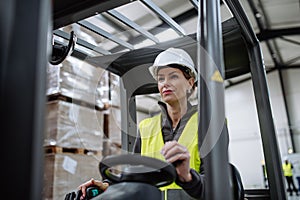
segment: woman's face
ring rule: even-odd
[[[158,81],[158,88],[163,101],[170,104],[180,100],[186,100],[187,96],[187,91],[191,89],[194,82],[193,77],[188,80],[185,78],[183,72],[179,69],[170,67],[166,67],[159,70],[157,79]]]

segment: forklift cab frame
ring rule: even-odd
[[[218,118],[212,114],[213,110],[224,110],[223,100],[219,101],[218,99],[223,92],[223,87],[219,87],[212,81],[208,80],[217,69],[224,79],[230,78],[250,72],[252,77],[256,103],[257,107],[264,152],[269,180],[269,190],[246,190],[245,195],[249,197],[279,199],[286,199],[285,188],[282,175],[280,155],[278,149],[268,93],[268,89],[262,56],[259,43],[254,32],[242,7],[238,1],[230,0],[225,0],[226,3],[234,17],[222,23],[222,29],[220,28],[221,24],[219,18],[218,3],[211,1],[200,1],[199,10],[202,14],[199,18],[201,26],[197,35],[190,35],[185,37],[146,48],[131,51],[127,53],[118,55],[113,55],[111,60],[106,58],[103,62],[101,57],[92,59],[87,61],[94,65],[100,65],[115,73],[121,77],[120,91],[121,93],[121,113],[122,147],[124,151],[132,151],[136,136],[137,124],[135,95],[149,94],[157,92],[157,86],[147,69],[151,63],[160,52],[170,47],[175,47],[182,48],[189,52],[194,60],[198,65],[199,79],[197,87],[198,91],[199,113],[199,119],[210,119],[199,121],[199,142],[205,139],[200,133],[208,132],[207,125],[219,127],[212,131],[221,131],[220,126],[225,120],[225,116]],[[227,142],[225,136],[221,133],[219,142],[214,147],[212,153],[208,154],[207,159],[204,163],[209,163],[204,165],[207,177],[208,199],[230,199],[230,196],[224,196],[229,189],[225,183],[229,180],[229,176],[224,175],[224,166],[228,163],[227,146]],[[209,59],[213,59],[216,65],[211,63]],[[225,70],[222,68],[223,64],[223,54],[224,60]],[[223,37],[223,42],[217,39]],[[221,182],[218,177],[223,177]],[[210,66],[205,69],[202,66]],[[199,48],[200,45],[204,49]],[[235,57],[239,54],[239,58]],[[217,184],[218,180],[221,184]]]
[[[42,80],[46,80],[46,69],[40,67],[47,63],[47,36],[49,32],[49,26],[52,17],[54,24],[53,29],[66,25],[84,18],[94,13],[107,10],[131,1],[103,1],[99,11],[99,1],[90,1],[73,9],[60,9],[67,5],[59,3],[63,1],[53,0],[53,11],[51,16],[52,7],[48,1],[15,1],[18,11],[33,10],[38,12],[30,12],[26,17],[12,16],[11,11],[13,7],[13,2],[1,2],[1,13],[7,22],[0,21],[4,28],[1,37],[1,46],[9,51],[1,51],[1,114],[7,116],[2,125],[3,130],[10,130],[13,136],[8,136],[4,149],[21,149],[22,155],[18,156],[23,164],[22,169],[13,166],[5,170],[4,180],[19,180],[19,184],[25,186],[16,194],[9,181],[5,189],[8,193],[24,199],[40,199],[42,188],[42,172],[41,167],[43,163],[42,141],[44,104],[45,84]],[[230,40],[226,43],[226,34],[223,28],[223,43],[221,39],[222,33],[220,18],[219,2],[207,0],[198,2],[199,20],[200,25],[197,35],[192,36],[197,42],[193,44],[188,44],[187,49],[193,48],[199,57],[199,46],[203,47],[208,54],[216,64],[217,69],[224,78],[240,75],[249,71],[251,72],[258,113],[269,184],[268,194],[270,199],[286,199],[285,188],[281,167],[281,162],[276,138],[263,62],[259,43],[243,9],[239,2],[235,0],[224,0],[234,17],[232,29],[236,33],[228,32],[228,36],[236,36],[238,43],[234,44]],[[122,148],[128,151],[132,148],[134,137],[128,133],[136,133],[136,118],[135,95],[151,93],[155,87],[154,83],[142,88],[131,87],[124,74],[132,69],[125,66],[131,67],[133,62],[139,62],[131,58],[125,62],[120,57],[108,66],[107,70],[120,76],[122,80],[121,84],[122,120]],[[229,176],[224,170],[224,164],[228,163],[227,146],[225,141],[220,139],[208,155],[205,164],[205,168],[207,179],[206,186],[208,199],[230,199],[230,193],[227,185]],[[199,119],[210,119],[210,121],[204,120],[200,121],[199,131],[204,130],[206,133],[209,123],[213,125],[223,124],[225,117],[223,111],[220,118],[211,118],[211,112],[203,109],[208,101],[212,105],[209,107],[224,111],[223,99],[214,98],[224,95],[224,87],[208,81],[204,84],[198,86],[199,110]],[[177,40],[161,46],[129,52],[129,54],[145,56],[143,61],[151,62],[159,52],[169,46],[181,47]],[[233,50],[243,45],[243,57],[241,61],[244,65],[235,65],[238,69],[230,68],[230,56],[234,56]],[[26,73],[22,74],[26,81],[22,82],[23,86],[10,83],[15,82],[14,73],[22,72],[22,63],[26,59],[29,64]],[[35,34],[15,36],[13,42],[9,43],[11,31],[16,31],[13,27],[36,30]],[[201,66],[196,58],[199,73],[205,80],[212,72],[201,67],[210,62],[205,59],[201,60]],[[16,100],[21,99],[30,106],[21,108],[16,112],[10,112],[15,109]],[[13,91],[25,87],[30,96],[21,90],[18,95],[10,96],[9,90],[4,89],[9,85]],[[20,45],[28,39],[35,48],[24,56],[21,52],[26,52],[26,45]],[[205,84],[213,98],[209,99],[209,95],[201,95]],[[13,154],[6,154],[3,161],[8,164]],[[11,127],[9,121],[20,122],[20,126]],[[32,21],[30,27],[25,27],[24,20]],[[199,133],[200,142],[204,140]],[[18,178],[25,174],[27,174],[25,178]],[[14,140],[19,136],[24,139]],[[90,59],[91,64],[97,61]],[[17,52],[10,51],[18,48]],[[143,63],[137,63],[139,67]],[[217,177],[225,177],[221,180]],[[10,68],[5,67],[10,64]],[[17,113],[26,113],[21,115]]]

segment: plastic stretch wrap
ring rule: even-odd
[[[76,64],[70,62],[66,60],[60,65],[55,66],[49,65],[47,72],[48,77],[47,90],[47,95],[57,95],[57,94],[69,97],[75,100],[77,100],[103,108],[104,102],[108,102],[108,89],[107,91],[108,83],[108,72],[100,68],[97,68],[87,64]]]
[[[102,151],[103,127],[103,113],[94,109],[89,108],[70,103],[64,101],[56,100],[57,101],[47,102],[47,116],[46,120],[47,126],[44,144],[46,146],[50,145],[71,148],[82,148],[95,151]]]
[[[121,113],[120,109],[116,108],[111,108],[110,111],[109,116],[110,114],[109,125],[109,130],[110,132],[109,137],[112,143],[122,144],[121,143]]]
[[[98,170],[98,165],[101,159],[101,155],[93,155],[71,154],[67,153],[65,154],[49,154],[45,155],[44,168],[44,176],[43,199],[46,200],[63,200],[66,194],[73,191],[76,191],[78,186],[83,183],[92,178],[99,179],[101,180],[101,176]]]

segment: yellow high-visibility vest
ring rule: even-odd
[[[291,163],[286,164],[285,162],[282,166],[283,168],[284,176],[292,176],[293,175],[292,171],[292,167]]]
[[[141,155],[155,158],[165,160],[163,156],[161,155],[160,151],[164,145],[164,143],[161,128],[161,114],[160,114],[150,118],[145,119],[140,122],[139,127],[141,138]],[[198,149],[198,116],[196,111],[189,120],[186,125],[178,141],[178,143],[186,147],[190,154],[190,167],[199,172],[200,170],[200,155]],[[167,189],[180,189],[182,188],[175,183],[159,188],[163,191]]]

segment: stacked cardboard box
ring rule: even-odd
[[[46,117],[46,128],[44,140],[45,155],[44,174],[44,182],[43,199],[52,200],[63,199],[68,192],[76,191],[78,186],[91,178],[101,179],[98,166],[102,158],[103,142],[103,116],[107,109],[105,105],[108,99],[108,95],[107,91],[102,89],[108,83],[107,75],[105,71],[82,62],[70,62],[66,60],[60,65],[55,66],[49,65],[48,70],[48,82],[47,95],[48,99]]]
[[[63,101],[59,100],[55,100],[47,103],[47,121],[46,132],[44,140],[45,155],[44,174],[44,184],[43,199],[51,200],[64,199],[64,196],[68,193],[76,190],[79,185],[93,177],[98,179],[101,178],[98,169],[98,165],[102,158],[103,136],[103,132],[102,128],[103,124],[103,115],[102,111],[94,110],[90,108]]]
[[[47,103],[47,121],[46,132],[44,140],[44,146],[56,146],[68,148],[72,148],[85,149],[93,151],[102,151],[103,125],[103,112],[87,107],[82,106],[72,103],[59,100],[55,100]]]
[[[107,103],[108,99],[108,90],[104,90],[103,88],[108,85],[108,72],[100,68],[97,68],[93,66],[80,61],[74,59],[70,61],[66,60],[60,65],[49,65],[47,71],[48,79],[47,94],[49,98],[53,99],[58,96],[63,96],[68,97],[72,99],[74,103],[78,102],[82,103],[84,102],[88,105],[96,106],[101,109],[105,107],[105,103]]]
[[[63,200],[68,192],[76,191],[76,189],[79,185],[92,178],[100,179],[100,176],[98,168],[99,161],[101,160],[101,155],[85,154],[59,153],[54,153],[50,154],[45,154],[45,165],[44,169],[45,171],[44,176],[43,199],[46,200]]]

